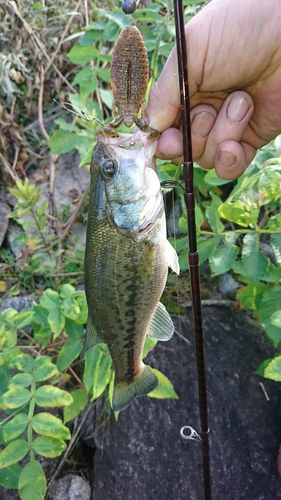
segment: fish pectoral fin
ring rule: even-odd
[[[116,385],[114,389],[112,405],[114,411],[120,411],[124,409],[137,397],[146,395],[157,387],[158,383],[158,379],[147,366],[143,365],[143,368],[140,374],[136,376],[134,380],[130,383],[123,382]]]
[[[148,336],[152,338],[152,339],[165,341],[169,340],[172,336],[174,332],[174,325],[171,318],[164,305],[159,302],[156,308],[150,323],[148,330]]]
[[[90,348],[98,344],[103,342],[101,338],[99,336],[89,316],[88,319],[86,329],[86,337],[84,347],[84,352]]]
[[[178,256],[175,250],[168,240],[166,240],[166,253],[168,264],[169,267],[177,274],[181,273],[180,272],[180,268],[179,263]]]

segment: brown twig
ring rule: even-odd
[[[46,50],[45,46],[37,36],[31,27],[25,20],[20,13],[15,2],[14,1],[10,1],[9,3],[8,1],[8,6],[12,9],[15,15],[19,18],[26,30],[33,39],[40,50],[46,59],[52,66],[55,71],[70,90],[71,92],[76,94],[78,93],[67,80],[54,63],[51,59]]]
[[[75,429],[74,432],[63,457],[60,463],[50,481],[48,485],[48,490],[57,477],[61,470],[77,439],[79,434],[90,411],[92,409],[93,403],[91,402],[88,407],[79,424]]]
[[[60,236],[60,242],[63,242],[67,236],[72,226],[75,221],[78,214],[86,198],[89,193],[90,187],[90,183],[89,183],[84,192],[77,206],[75,211],[70,218],[66,224],[63,231]]]
[[[54,60],[58,53],[60,49],[66,35],[71,24],[75,14],[78,10],[80,6],[82,0],[78,0],[77,4],[74,10],[74,11],[67,22],[64,30],[59,41],[56,49],[47,65],[45,69],[45,75],[49,69],[54,62]]]
[[[6,171],[14,181],[19,178],[18,177],[17,174],[14,173],[11,166],[10,165],[2,154],[0,152],[0,161],[2,165]]]
[[[44,125],[43,118],[43,105],[44,85],[45,73],[42,65],[41,64],[40,71],[40,83],[38,99],[38,120],[41,131],[44,137],[48,142],[49,139],[49,135],[46,130]]]

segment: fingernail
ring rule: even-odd
[[[244,118],[248,111],[250,107],[250,105],[248,101],[244,96],[239,95],[231,98],[227,108],[227,115],[231,120],[239,122],[240,121]]]
[[[191,126],[192,134],[198,137],[203,138],[207,136],[210,132],[210,131],[213,126],[215,121],[215,117],[212,113],[208,112],[201,112],[199,113],[194,115],[193,120],[192,118]]]
[[[227,152],[220,152],[219,156],[219,160],[222,165],[226,167],[230,167],[231,166],[235,163],[236,159],[233,155]]]

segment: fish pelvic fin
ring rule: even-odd
[[[174,248],[168,240],[166,240],[166,255],[168,263],[168,266],[177,274],[181,273],[180,272],[180,268],[179,263],[178,256]]]
[[[158,340],[165,341],[169,340],[172,336],[174,332],[174,325],[171,318],[164,305],[159,302],[155,310],[151,321],[148,330],[148,336],[153,339]]]
[[[114,411],[120,411],[124,409],[137,397],[146,395],[157,387],[158,383],[158,379],[146,365],[143,365],[143,368],[140,374],[136,376],[134,380],[130,383],[122,382],[116,385],[114,389],[112,405]]]
[[[91,320],[90,316],[88,316],[87,324],[86,329],[86,337],[84,347],[84,352],[86,351],[90,348],[98,344],[103,342],[101,338],[99,336]]]

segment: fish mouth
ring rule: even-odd
[[[150,222],[144,227],[139,229],[138,233],[141,234],[148,232],[155,224],[155,221],[151,222]]]
[[[147,220],[142,224],[137,232],[139,233],[137,234],[144,234],[148,232],[153,229],[156,223],[161,219],[164,212],[164,211],[163,207],[158,208],[158,210]]]

